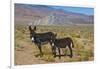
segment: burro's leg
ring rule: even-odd
[[[72,58],[73,54],[72,50],[71,45],[68,45],[68,47],[70,51],[70,58]]]
[[[43,54],[42,50],[41,45],[38,45],[38,48],[40,52],[40,56],[43,56]]]
[[[61,52],[59,47],[58,46],[59,55],[59,59],[61,59]]]

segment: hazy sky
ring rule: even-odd
[[[46,5],[47,6],[50,7],[57,9],[61,9],[69,12],[79,13],[89,15],[94,15],[94,8],[90,8],[86,7],[88,8],[84,7],[75,7],[63,6],[54,6]],[[42,6],[45,7],[45,6],[45,5],[37,5],[38,6]],[[30,5],[30,4],[25,4],[26,6],[29,5]],[[31,4],[32,5],[35,6],[37,6],[35,5]]]
[[[53,8],[57,9],[61,9],[72,12],[84,14],[89,15],[94,15],[94,9],[92,8],[80,7],[72,7],[60,6],[54,6]]]

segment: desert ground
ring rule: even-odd
[[[62,56],[60,60],[59,57],[54,58],[52,53],[50,44],[46,44],[42,46],[42,49],[44,54],[41,58],[39,55],[39,50],[35,44],[31,41],[29,32],[28,27],[27,25],[15,25],[14,38],[14,61],[15,65],[29,65],[38,64],[55,63],[72,62],[90,61],[92,61],[94,60],[94,25],[92,24],[88,25],[90,24],[86,24],[82,25],[70,25],[66,26],[68,25],[60,26],[45,26],[37,25],[37,30],[35,31],[40,33],[44,32],[51,31],[55,33],[57,33],[57,38],[70,37],[73,39],[74,45],[75,47],[73,49],[73,57],[71,58],[68,56]],[[65,50],[67,49],[61,49],[61,54],[65,54],[65,53],[69,54],[69,49]]]

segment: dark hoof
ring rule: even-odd
[[[72,55],[70,55],[70,58],[72,58]]]
[[[61,59],[61,57],[58,58]]]
[[[39,57],[40,55],[41,54],[36,54],[35,57]]]
[[[56,58],[56,55],[53,57]]]
[[[43,57],[43,54],[40,54],[40,57]]]

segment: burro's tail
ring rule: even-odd
[[[73,49],[74,48],[74,44],[73,40],[69,37],[65,38],[67,39],[67,42],[68,40],[71,45]]]
[[[74,44],[72,40],[72,46],[74,49]]]
[[[72,38],[71,40],[72,44],[72,48],[74,48],[74,44]]]

